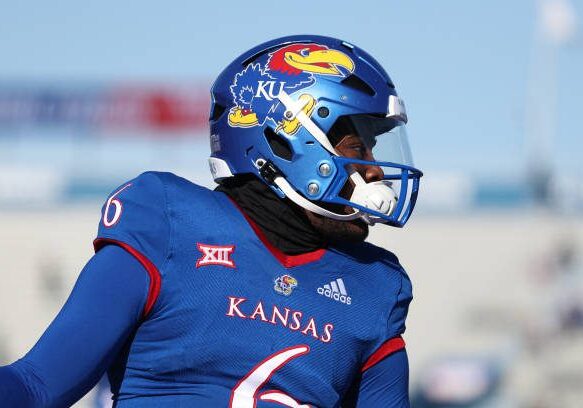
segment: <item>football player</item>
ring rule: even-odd
[[[18,361],[0,369],[0,405],[12,407],[68,406],[84,395],[107,370],[117,407],[408,407],[408,364],[402,335],[412,294],[410,281],[394,253],[365,242],[370,225],[404,226],[414,207],[421,172],[413,167],[405,132],[406,112],[390,78],[377,61],[355,45],[328,37],[302,35],[277,39],[257,46],[234,60],[212,85],[210,170],[218,186],[213,192],[170,173],[147,172],[113,190],[103,206],[93,258],[85,266],[66,304],[31,351]]]

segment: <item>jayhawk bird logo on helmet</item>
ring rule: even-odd
[[[235,106],[231,109],[228,119],[229,125],[235,127],[249,127],[263,125],[269,119],[275,126],[277,131],[282,130],[289,135],[295,134],[301,125],[297,119],[285,119],[284,114],[285,109],[277,98],[282,91],[292,94],[308,88],[316,82],[318,76],[346,76],[354,70],[354,61],[344,53],[320,44],[299,43],[284,46],[270,53],[266,63],[252,63],[235,75],[233,83],[230,88]],[[316,102],[315,98],[304,92],[299,98],[306,102],[303,110],[309,117],[312,113]]]

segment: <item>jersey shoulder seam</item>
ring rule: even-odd
[[[167,183],[163,180],[167,176],[171,176],[178,177],[172,173],[167,172],[149,171],[142,174],[150,174],[155,177],[162,187],[163,211],[166,223],[168,229],[165,241],[164,256],[164,263],[161,265],[159,270],[161,275],[164,276],[169,262],[174,249],[174,226],[170,214],[170,203]]]

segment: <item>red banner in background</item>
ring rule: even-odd
[[[173,85],[129,85],[101,86],[0,86],[0,130],[17,127],[75,127],[108,131],[124,131],[141,130],[171,136],[175,134],[198,131],[200,133],[208,128],[208,117],[210,106],[209,86],[198,84]]]
[[[162,87],[146,89],[133,87],[134,88],[125,87],[113,91],[109,99],[111,103],[106,116],[101,119],[101,124],[107,127],[120,127],[129,128],[136,127],[169,132],[173,131],[196,130],[207,129],[210,105],[210,98],[208,87],[189,88],[185,87],[177,88]]]

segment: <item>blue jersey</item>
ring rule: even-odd
[[[149,288],[142,319],[131,340],[110,367],[109,374],[119,407],[155,406],[171,396],[184,396],[189,406],[260,407],[339,406],[356,378],[389,355],[405,347],[402,338],[408,306],[412,298],[410,281],[393,253],[367,243],[342,244],[295,256],[286,255],[270,245],[261,232],[226,195],[199,186],[169,173],[148,172],[116,189],[104,205],[95,250],[109,244],[121,246],[137,258],[149,275]]]

